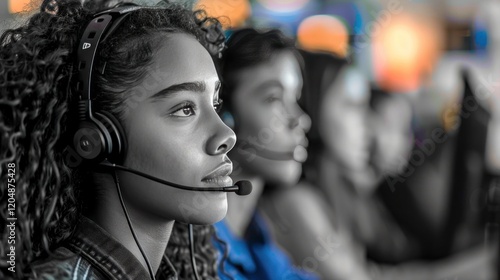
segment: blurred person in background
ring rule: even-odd
[[[312,127],[309,133],[309,157],[305,167],[305,179],[296,186],[285,188],[276,188],[266,193],[261,202],[261,207],[273,222],[274,232],[282,246],[291,252],[296,262],[317,270],[326,279],[370,279],[369,272],[366,266],[366,246],[378,246],[391,252],[396,246],[400,250],[407,250],[409,246],[404,234],[388,215],[374,194],[377,184],[382,178],[380,169],[388,170],[390,166],[375,168],[371,163],[372,154],[376,154],[378,166],[389,165],[396,159],[402,161],[409,148],[404,135],[408,135],[410,114],[400,115],[396,122],[398,125],[388,127],[381,121],[373,121],[385,115],[373,115],[370,106],[370,91],[368,82],[358,70],[344,60],[326,53],[314,53],[302,51],[305,62],[305,86],[301,101],[306,111],[312,116]],[[375,126],[383,131],[383,135],[376,135],[377,145],[373,145],[375,132],[371,130]],[[395,111],[385,108],[388,104],[380,102],[376,105],[382,107],[389,113]],[[384,153],[388,146],[394,149],[390,153]],[[403,103],[402,109],[409,107]]]
[[[219,246],[222,253],[228,253],[224,266],[225,273],[219,273],[222,279],[259,279],[318,279],[315,275],[306,272],[294,267],[288,257],[275,243],[269,231],[266,221],[257,209],[257,204],[263,193],[266,184],[285,185],[295,185],[299,179],[302,171],[301,161],[305,160],[307,141],[305,134],[310,124],[310,118],[302,111],[297,102],[301,95],[302,79],[300,68],[300,57],[292,42],[277,30],[262,32],[252,29],[244,29],[233,32],[227,43],[227,48],[223,53],[220,71],[223,82],[222,98],[225,106],[221,114],[222,119],[235,130],[238,139],[235,150],[229,156],[236,166],[231,176],[235,180],[250,180],[253,185],[253,192],[244,198],[228,195],[228,214],[224,220],[216,224],[217,232],[220,239],[227,243],[227,248]]]
[[[427,270],[434,272],[426,278],[436,278],[440,275],[454,275],[468,279],[484,279],[483,271],[488,273],[488,269],[474,264],[487,264],[487,252],[480,250],[484,236],[484,228],[480,226],[481,208],[485,207],[482,182],[484,169],[485,124],[490,116],[479,106],[474,108],[476,112],[464,119],[453,116],[461,114],[460,97],[462,84],[458,69],[472,61],[479,62],[479,72],[498,72],[490,64],[495,64],[495,56],[488,56],[486,63],[481,62],[482,52],[471,52],[469,48],[467,52],[450,52],[441,57],[432,77],[432,82],[428,78],[435,58],[422,52],[404,67],[405,60],[394,56],[393,72],[389,75],[403,84],[405,79],[411,84],[411,77],[398,74],[406,69],[414,71],[420,81],[407,89],[406,99],[410,101],[414,112],[412,129],[415,134],[411,146],[411,151],[403,161],[396,161],[397,172],[390,172],[378,189],[378,195],[382,200],[387,209],[414,244],[417,250],[384,252],[369,251],[370,257],[382,263],[395,264],[418,262],[430,264]],[[440,26],[436,25],[420,34],[414,32],[415,45],[419,44],[423,47],[443,39],[455,50],[458,43],[466,42],[464,33],[449,32],[446,36],[431,36],[435,29],[439,32]],[[479,4],[491,14],[497,14],[498,8],[487,4]],[[397,49],[387,48],[378,54],[388,57]],[[487,40],[494,47],[497,36],[490,33]],[[385,88],[397,93],[402,91],[385,84]],[[401,98],[382,98],[392,103]],[[459,254],[465,261],[461,263],[456,261]],[[463,26],[463,21],[459,24],[447,22],[452,26]],[[432,52],[439,55],[442,51],[441,47]],[[385,126],[393,126],[390,120],[385,120]],[[400,47],[401,53],[408,54],[405,47]],[[479,33],[468,38],[477,40]],[[384,73],[377,72],[374,76],[384,76]],[[484,83],[473,85],[475,90]],[[404,28],[402,22],[394,26]],[[393,110],[398,110],[398,105],[394,103]],[[452,104],[451,110],[442,110]],[[425,68],[418,70],[423,61]],[[380,115],[386,111],[378,109]],[[388,94],[393,97],[401,94]],[[392,147],[387,152],[393,153]],[[446,269],[446,261],[450,266]]]
[[[477,101],[476,93],[472,91],[467,77],[456,72],[454,67],[439,67],[436,71],[450,71],[457,76],[457,86],[453,87],[453,91],[464,91],[454,93],[444,92],[445,87],[441,84],[446,81],[434,81],[433,88],[442,90],[439,94],[462,96],[462,100],[448,101],[435,112],[433,121],[428,121],[423,137],[417,138],[408,159],[408,163],[383,181],[377,194],[397,222],[413,240],[418,250],[410,252],[398,252],[401,254],[373,254],[374,259],[381,263],[396,265],[410,270],[427,271],[427,276],[414,279],[440,279],[453,276],[469,279],[492,279],[494,263],[492,246],[485,246],[485,217],[486,198],[484,189],[490,172],[485,169],[486,141],[490,113]]]
[[[364,249],[357,245],[347,224],[352,212],[356,210],[352,203],[351,193],[341,189],[345,184],[355,178],[361,186],[360,191],[364,192],[370,177],[364,173],[368,166],[370,142],[367,122],[369,109],[369,93],[360,74],[343,59],[324,53],[315,53],[303,51],[305,84],[301,101],[305,110],[310,114],[312,121],[311,129],[308,134],[309,144],[309,156],[304,168],[306,179],[295,185],[275,185],[267,191],[261,200],[260,207],[272,223],[273,232],[280,244],[290,252],[296,263],[318,272],[324,279],[371,279],[365,267]],[[343,216],[335,212],[341,211]]]

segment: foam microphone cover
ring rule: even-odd
[[[239,189],[235,192],[237,195],[244,196],[250,194],[252,191],[252,185],[250,181],[242,180],[244,181],[239,181],[234,185],[238,186]]]

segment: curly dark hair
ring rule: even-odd
[[[202,279],[219,279],[212,274],[219,268],[218,265],[220,265],[220,271],[225,273],[221,263],[219,263],[213,260],[213,241],[222,242],[218,240],[213,226],[197,225],[193,225],[193,231],[195,247],[195,257],[197,264],[196,264],[199,276]],[[169,245],[166,250],[167,254],[177,270],[178,275],[180,279],[195,279],[192,268],[189,249],[188,234],[188,230],[187,225],[176,222],[173,229],[173,233],[169,241]],[[225,262],[225,257],[222,257],[221,262]]]
[[[76,47],[86,24],[101,5],[82,5],[80,0],[47,0],[42,4],[41,11],[33,15],[26,24],[18,28],[6,30],[0,37],[0,131],[1,135],[0,162],[0,180],[5,183],[9,177],[8,164],[15,163],[15,193],[16,205],[15,209],[17,238],[16,243],[16,271],[18,278],[29,271],[29,264],[37,259],[48,255],[71,235],[83,210],[83,193],[80,188],[88,171],[81,169],[70,169],[63,159],[63,152],[67,145],[71,130],[71,112],[73,105]],[[134,11],[122,22],[121,27],[101,46],[99,54],[101,62],[106,61],[104,73],[94,73],[98,110],[105,110],[120,118],[123,112],[127,89],[137,84],[146,73],[146,67],[151,63],[155,49],[159,47],[158,35],[168,33],[186,33],[192,35],[214,55],[221,51],[225,37],[217,20],[209,17],[202,11],[193,12],[182,5],[162,3],[161,8],[142,9]],[[217,278],[217,252],[211,241],[214,230],[212,226],[200,226],[195,230],[197,258],[201,275]],[[185,235],[175,227],[168,250],[172,255],[173,266],[181,269],[180,275],[187,278],[190,272],[184,272],[184,245],[179,236]],[[8,231],[4,225],[0,230],[0,279],[6,278]],[[7,203],[8,193],[7,184],[1,183],[0,191],[0,215],[3,223],[8,220]]]

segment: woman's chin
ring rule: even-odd
[[[188,223],[198,225],[204,225],[213,224],[218,222],[224,219],[227,213],[228,208],[227,197],[227,193],[223,192],[217,193],[214,192],[212,195],[211,191],[208,196],[214,195],[219,196],[225,196],[221,199],[207,199],[206,193],[199,197],[199,202],[195,203],[193,207],[182,207],[182,205],[179,206],[180,214],[176,220],[177,222]],[[193,199],[193,202],[197,200],[196,195]]]
[[[270,168],[269,168],[262,172],[264,178],[268,183],[280,185],[285,186],[292,186],[297,184],[300,178],[302,170],[302,166],[300,163],[293,161],[286,162],[280,162]]]

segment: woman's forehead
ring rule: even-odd
[[[291,52],[282,52],[273,56],[267,61],[241,70],[237,73],[239,81],[241,85],[246,84],[260,89],[269,88],[296,89],[301,89],[302,85],[302,76],[298,62]]]
[[[170,33],[164,39],[161,46],[156,52],[154,56],[152,67],[153,68],[169,74],[167,78],[198,80],[204,80],[206,77],[211,78],[218,75],[217,74],[212,58],[207,50],[191,35],[183,33]]]
[[[218,76],[212,59],[208,52],[193,36],[182,33],[175,33],[167,35],[154,55],[152,63],[148,67],[144,80],[138,86],[146,89],[152,94],[176,84],[195,82],[201,82],[210,87],[215,87]]]

